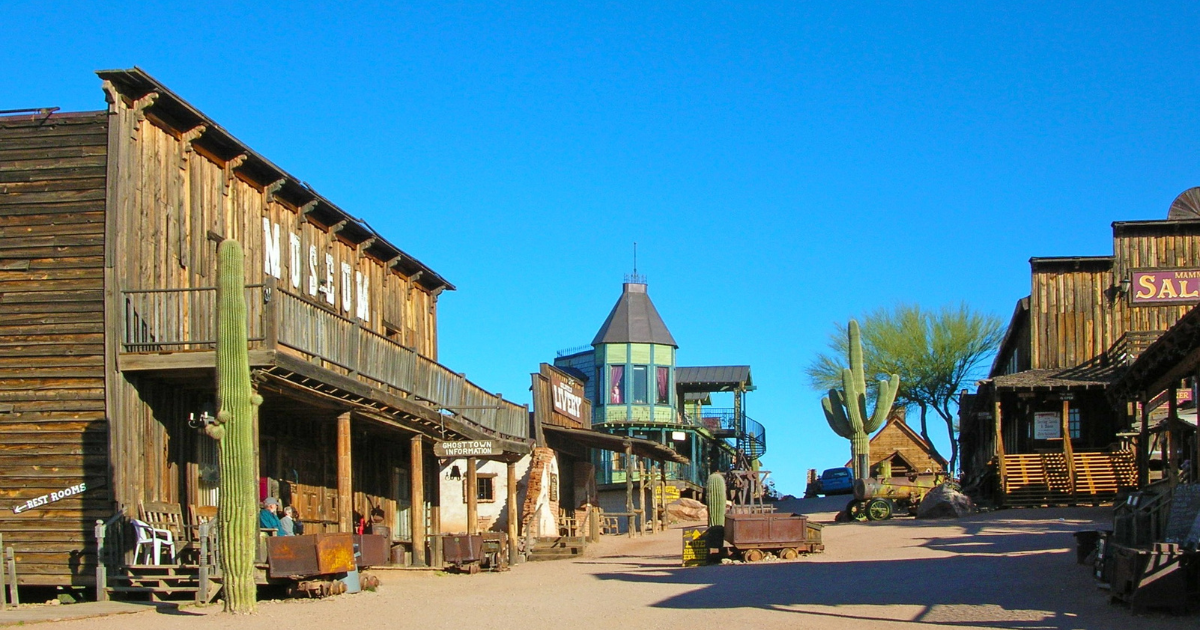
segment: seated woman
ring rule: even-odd
[[[281,526],[285,535],[301,535],[303,532],[303,526],[299,519],[298,513],[294,507],[289,505],[284,508],[283,515],[280,519]]]
[[[279,503],[277,499],[273,497],[268,497],[263,501],[263,505],[259,515],[259,523],[261,529],[269,529],[274,530],[276,535],[287,535],[284,530],[278,515],[279,507]]]

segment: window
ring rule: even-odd
[[[624,404],[625,400],[625,385],[623,381],[624,369],[624,365],[611,365],[610,370],[609,386],[610,392],[610,404]]]
[[[659,366],[656,369],[656,404],[663,405],[669,405],[669,367]]]
[[[648,384],[648,366],[644,365],[633,365],[632,372],[633,404],[646,404],[649,400],[648,395],[649,391]]]
[[[1079,409],[1073,408],[1068,410],[1068,425],[1069,435],[1071,439],[1079,439],[1081,436],[1081,414]]]
[[[490,503],[495,501],[495,480],[496,474],[492,473],[479,473],[476,477],[476,498],[478,502]],[[465,474],[463,478],[464,488],[464,494],[463,503],[467,502],[466,488],[467,480]]]

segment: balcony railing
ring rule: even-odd
[[[1119,338],[1109,349],[1104,356],[1106,364],[1121,367],[1131,365],[1137,357],[1162,335],[1164,331],[1128,331]]]
[[[666,462],[666,477],[668,481],[683,481],[703,487],[705,480],[699,478],[699,468],[694,464],[682,464],[675,462]],[[637,471],[613,470],[610,465],[596,465],[597,484],[604,485],[625,483],[628,475],[632,476],[630,480],[636,483],[640,480],[640,475]],[[650,479],[646,478],[646,483],[650,484]]]
[[[489,432],[513,439],[528,438],[528,409],[486,391],[455,372],[405,346],[362,326],[361,320],[348,318],[271,284],[247,286],[248,326],[251,349],[281,350],[299,355],[312,363],[386,391],[423,402],[442,413],[448,412]],[[125,308],[123,351],[130,354],[215,350],[215,287],[123,291]]]

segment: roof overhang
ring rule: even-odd
[[[576,442],[588,447],[617,452],[625,452],[627,445],[631,448],[633,454],[639,456],[659,461],[669,461],[685,464],[689,463],[689,459],[664,445],[645,439],[616,435],[583,429],[575,429],[551,425],[543,425],[542,429],[546,433]]]

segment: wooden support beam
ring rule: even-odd
[[[1149,405],[1144,394],[1140,402],[1141,406],[1141,424],[1139,432],[1137,449],[1138,469],[1138,485],[1139,489],[1145,488],[1148,484],[1149,470]]]
[[[465,490],[467,501],[467,533],[471,535],[478,533],[477,529],[478,525],[478,507],[477,462],[476,458],[472,457],[467,459],[467,477]]]
[[[507,477],[506,482],[507,534],[509,549],[509,566],[517,564],[518,548],[517,542],[519,534],[518,527],[520,515],[517,506],[517,479],[515,462],[506,462]]]
[[[344,412],[337,417],[337,491],[339,526],[339,532],[353,532],[352,483],[350,412]]]
[[[267,185],[264,189],[264,198],[267,204],[275,201],[276,195],[286,182],[287,178],[282,178]]]
[[[663,504],[661,517],[659,523],[660,531],[666,531],[666,491],[667,483],[666,462],[662,460],[659,473],[663,496],[662,500]]]
[[[659,495],[657,482],[658,476],[655,464],[649,467],[649,473],[651,485],[650,492],[650,502],[651,506],[650,511],[649,522],[651,526],[651,533],[657,533],[659,530],[658,526],[659,516]]]
[[[639,457],[637,466],[638,476],[638,504],[637,508],[638,516],[638,536],[642,536],[645,530],[646,514],[645,505],[646,501],[645,496],[645,468],[643,458]]]
[[[424,458],[422,436],[416,435],[411,438],[410,463],[410,528],[412,539],[412,566],[425,566],[426,533],[425,520],[424,479]]]
[[[1168,477],[1168,482],[1173,489],[1179,481],[1179,458],[1174,452],[1176,437],[1172,428],[1178,419],[1178,407],[1177,403],[1178,391],[1176,385],[1167,389],[1168,397],[1168,421],[1166,425],[1166,429],[1162,434],[1165,438],[1162,449],[1162,455]]]
[[[1068,474],[1070,481],[1070,491],[1072,495],[1076,492],[1078,483],[1076,476],[1076,469],[1074,459],[1073,447],[1070,434],[1069,424],[1070,400],[1062,400],[1061,423],[1063,445],[1063,451],[1067,466]]]
[[[626,479],[626,509],[628,521],[627,533],[629,537],[634,537],[634,520],[632,467],[633,463],[632,448],[632,443],[627,441],[624,445],[625,447],[625,465],[624,467]]]

